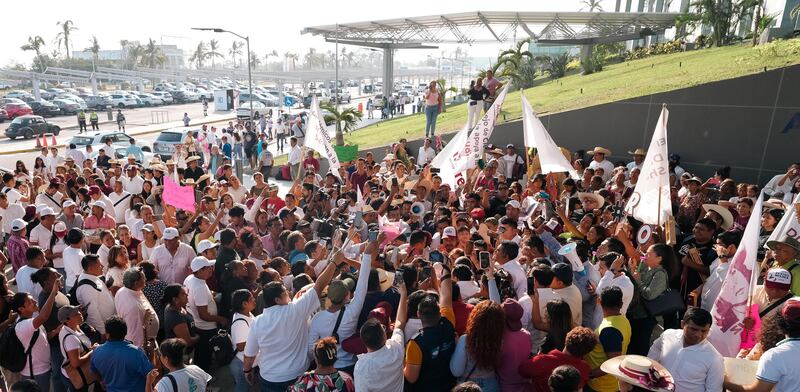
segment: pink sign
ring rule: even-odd
[[[165,203],[194,214],[195,210],[195,197],[194,188],[190,186],[180,186],[174,182],[174,180],[169,176],[164,176],[164,188],[162,197]]]
[[[757,337],[761,327],[761,320],[759,314],[759,309],[757,304],[752,304],[748,310],[748,316],[754,320],[753,327],[749,329],[743,329],[741,336],[741,340],[740,349],[751,349],[755,346],[758,341]]]

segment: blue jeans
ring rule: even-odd
[[[229,366],[229,369],[235,383],[234,392],[248,392],[250,389],[250,385],[246,380],[245,376],[243,372],[243,363],[238,357],[234,357]]]
[[[425,109],[426,120],[426,124],[425,131],[426,137],[433,137],[435,129],[436,124],[436,120],[439,113],[439,109],[438,106],[427,106]]]
[[[36,375],[32,378],[28,376],[23,376],[23,378],[32,380],[36,382],[42,392],[50,392],[51,376],[51,370],[46,372],[38,375]]]
[[[281,382],[270,382],[264,379],[259,375],[259,377],[261,388],[261,392],[285,392],[287,388],[293,384],[296,380],[292,380]]]
[[[244,159],[243,145],[240,143],[235,143],[233,147],[233,160],[238,162]]]

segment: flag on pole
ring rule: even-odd
[[[571,176],[576,177],[576,172],[572,166],[562,153],[531,107],[523,92],[520,93],[522,103],[523,115],[524,143],[526,147],[532,148],[536,148],[536,152],[540,162],[542,174],[546,174],[554,172],[569,172]]]
[[[334,148],[330,134],[328,130],[316,96],[313,96],[309,113],[309,123],[305,138],[305,147],[310,148],[318,152],[329,161],[330,171],[341,181],[339,170],[340,165],[339,160]]]
[[[355,187],[356,188],[357,196],[357,205],[361,207],[363,207],[365,204],[363,196],[361,189],[357,184]]]
[[[654,225],[660,225],[666,221],[666,217],[672,215],[671,197],[669,179],[667,135],[668,109],[664,106],[659,117],[648,151],[642,166],[639,178],[625,209],[628,214],[645,224]]]
[[[465,180],[461,174],[464,169],[463,162],[467,159],[461,156],[467,140],[467,136],[469,129],[466,124],[431,161],[431,166],[440,169],[439,175],[442,179],[442,183],[447,184],[454,188],[465,183]]]
[[[723,282],[718,296],[711,311],[713,322],[708,339],[720,353],[723,357],[735,357],[739,350],[742,340],[743,323],[746,316],[750,297],[755,287],[758,278],[757,257],[757,252],[759,245],[760,219],[750,219],[747,224],[739,246],[733,258],[729,261],[730,265],[726,276]],[[763,202],[763,192],[756,201],[753,211],[761,211]]]
[[[482,159],[485,145],[492,135],[495,126],[496,120],[499,115],[509,87],[505,87],[497,97],[492,105],[473,129],[466,144],[465,144],[460,157],[460,165],[464,170],[476,167],[478,160]]]

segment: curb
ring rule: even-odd
[[[0,152],[0,156],[11,155],[15,154],[22,153],[36,152],[41,150],[41,147],[37,148],[35,147],[33,148],[21,149],[13,151]],[[163,128],[157,129],[128,134],[130,136],[134,136],[145,135],[164,131],[172,127]],[[228,121],[237,117],[233,113],[233,117],[217,119],[215,120],[201,121],[192,125],[201,125],[214,123],[222,121]],[[50,147],[54,147],[59,148],[66,147],[66,144],[57,144],[54,146],[47,146]]]

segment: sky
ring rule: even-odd
[[[30,65],[34,52],[25,52],[20,49],[29,36],[41,35],[45,42],[45,53],[49,53],[56,47],[55,38],[60,29],[56,22],[71,20],[78,29],[71,36],[73,50],[82,50],[89,46],[92,36],[96,36],[101,49],[118,49],[121,39],[146,41],[150,38],[165,44],[176,44],[189,54],[200,40],[218,39],[226,53],[234,37],[226,34],[192,31],[191,27],[218,27],[251,36],[251,49],[262,56],[273,49],[281,53],[291,51],[301,54],[314,47],[321,51],[333,50],[333,43],[326,43],[322,38],[300,33],[303,28],[311,26],[438,14],[475,11],[579,11],[583,6],[581,0],[495,0],[491,1],[465,0],[406,0],[395,2],[356,1],[352,0],[328,1],[308,0],[304,1],[280,1],[160,0],[142,0],[120,3],[92,0],[76,0],[69,2],[58,0],[39,0],[29,14],[19,9],[15,17],[5,17],[3,23],[3,38],[0,42],[0,68],[15,63]],[[452,51],[456,48],[446,45],[438,50],[404,50],[395,57],[401,61],[414,61],[444,50]],[[501,45],[478,44],[468,49],[471,56],[482,57],[495,57]],[[605,10],[613,11],[615,0],[603,0],[601,4]]]

